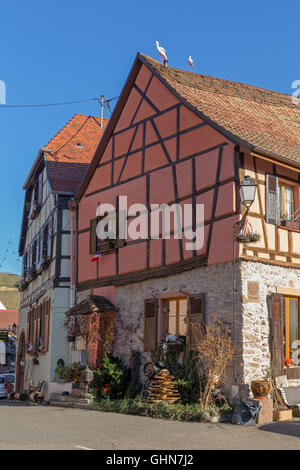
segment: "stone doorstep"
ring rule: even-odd
[[[85,398],[78,398],[78,396],[68,395],[64,395],[52,393],[49,400],[51,404],[51,402],[72,403],[84,404],[88,404],[90,403],[89,399]]]

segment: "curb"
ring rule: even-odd
[[[85,404],[81,404],[70,402],[50,402],[50,406],[53,407],[69,408],[82,409],[98,411],[101,411],[97,406]]]

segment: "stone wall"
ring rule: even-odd
[[[276,287],[300,289],[300,269],[277,266],[264,263],[248,261],[242,261],[241,264],[243,325],[242,329],[243,343],[244,383],[249,383],[254,379],[262,379],[265,369],[270,366],[270,313],[268,309],[268,303],[271,294],[276,293]],[[257,281],[259,284],[259,302],[248,302],[248,281]]]
[[[234,324],[233,307],[233,267],[232,262],[205,267],[197,268],[177,275],[145,281],[118,287],[116,295],[116,304],[119,310],[116,316],[116,337],[114,345],[114,354],[122,358],[128,364],[132,350],[138,350],[142,352],[142,363],[150,359],[148,355],[144,353],[144,300],[154,298],[159,294],[170,292],[206,293],[207,309],[207,321],[217,314]],[[236,324],[237,338],[241,338],[242,319],[240,314],[241,310],[240,279],[240,267],[238,262],[235,269],[236,273],[237,309],[237,319]],[[233,382],[233,376],[237,374],[237,380],[241,381],[242,371],[240,370],[241,358],[236,360],[236,371],[233,367],[228,370],[229,381]]]

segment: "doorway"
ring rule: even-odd
[[[24,390],[24,386],[25,364],[25,334],[23,330],[20,335],[16,360],[16,380],[15,391],[19,392],[23,392]]]

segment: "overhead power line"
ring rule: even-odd
[[[91,102],[92,101],[100,101],[100,97],[96,97],[87,99],[71,101],[53,103],[39,104],[33,104],[13,105],[5,105],[7,104],[1,105],[0,103],[0,109],[3,108],[33,108],[42,107],[59,106],[75,104]],[[104,100],[104,104],[107,104],[114,100],[118,99],[118,97],[115,97],[110,99]]]

